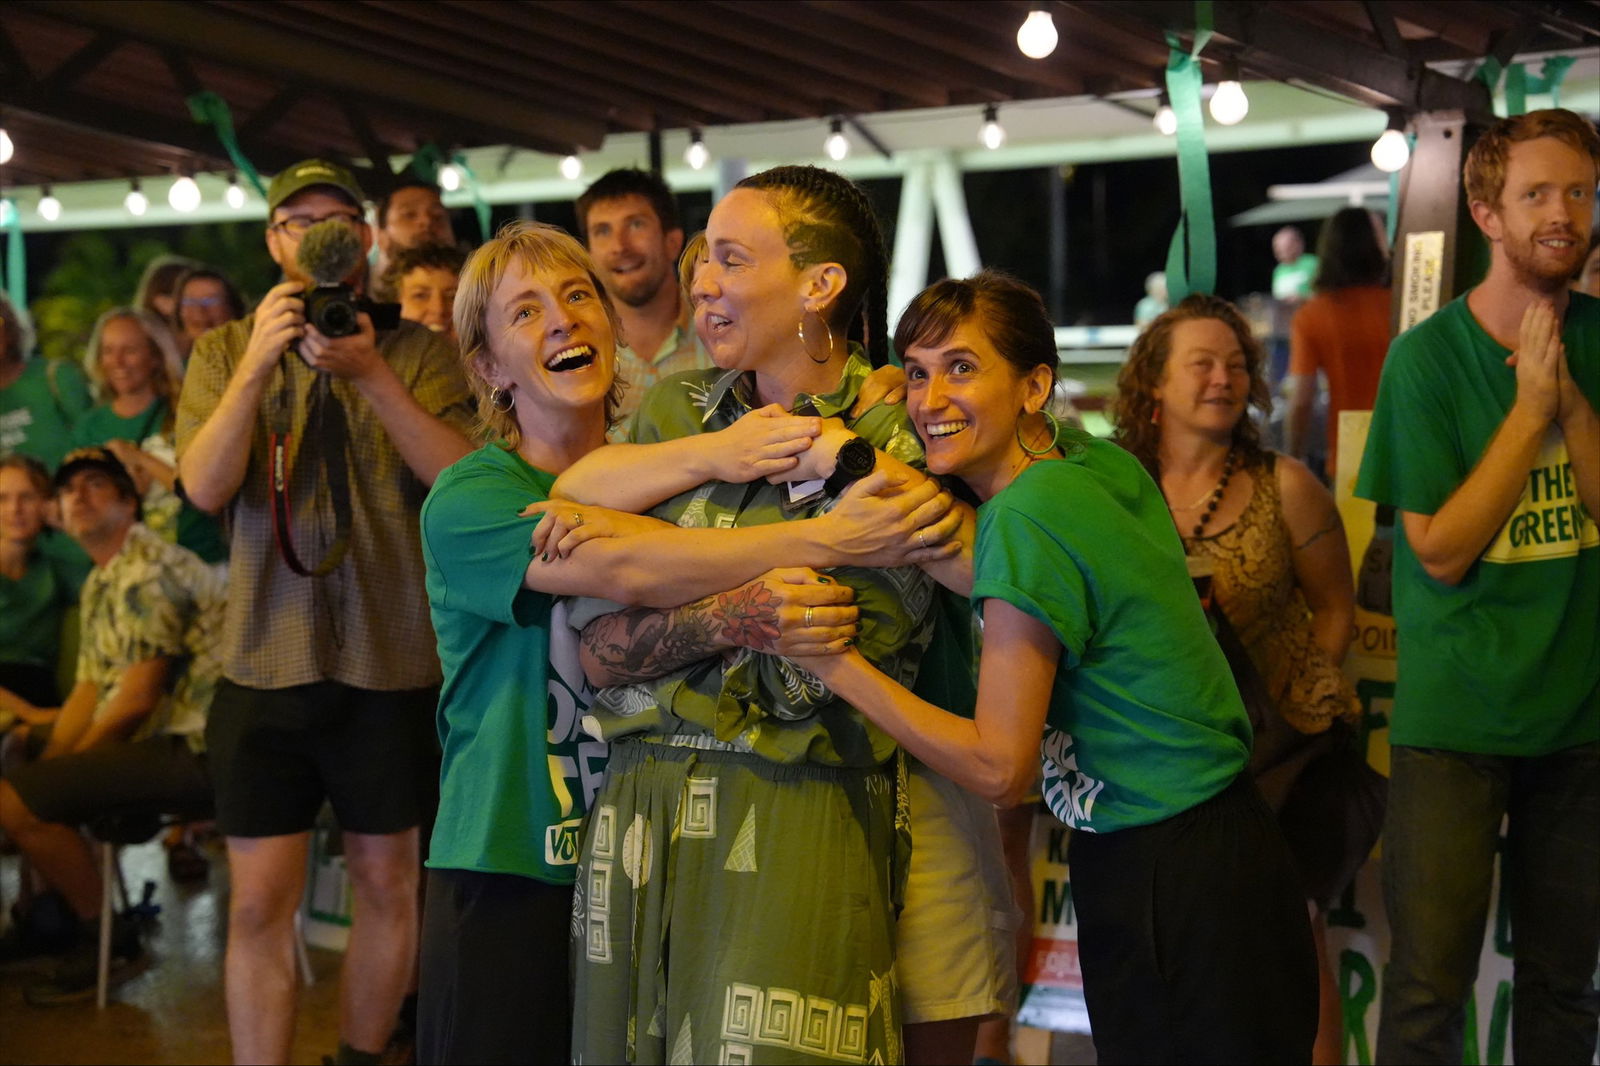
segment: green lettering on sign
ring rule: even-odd
[[[1070,883],[1047,878],[1043,885],[1040,904],[1040,921],[1047,924],[1069,924],[1075,921]]]
[[[1344,1030],[1341,1045],[1341,1060],[1355,1066],[1371,1066],[1372,1060],[1365,1021],[1366,1015],[1377,994],[1376,977],[1370,961],[1356,950],[1345,949],[1340,956],[1339,986]],[[1352,1043],[1354,1047],[1354,1058],[1350,1057]],[[1359,985],[1353,988],[1353,980],[1359,980]]]

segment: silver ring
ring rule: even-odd
[[[806,609],[804,616],[804,626],[810,628],[813,623],[813,614],[814,608],[809,605]]]
[[[584,524],[584,518],[581,512],[574,511],[572,517],[571,525],[575,527]]]
[[[919,544],[923,549],[927,548],[925,537],[925,530],[918,529],[917,534]]]

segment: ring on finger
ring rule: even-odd
[[[571,524],[574,526],[581,526],[584,522],[584,518],[581,512],[573,511]]]
[[[918,530],[917,533],[919,544],[923,549],[927,548],[925,536],[925,530]]]
[[[808,628],[813,625],[813,617],[814,607],[808,606],[805,611],[804,618],[804,626]]]

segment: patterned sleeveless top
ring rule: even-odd
[[[1277,709],[1294,728],[1305,734],[1323,733],[1339,718],[1354,722],[1360,706],[1346,677],[1312,638],[1311,613],[1294,575],[1291,535],[1283,517],[1275,469],[1276,454],[1268,453],[1263,460],[1247,468],[1253,485],[1247,508],[1231,526],[1207,536],[1182,538],[1187,554],[1206,556],[1214,561],[1213,593],[1265,683]]]

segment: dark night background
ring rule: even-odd
[[[1066,289],[1052,300],[1049,291],[1049,173],[1043,168],[966,174],[965,191],[981,258],[985,264],[1008,270],[1041,290],[1062,312],[1058,324],[1109,324],[1131,322],[1133,304],[1142,296],[1144,275],[1162,267],[1178,214],[1176,161],[1169,158],[1080,165],[1063,169],[1067,214]],[[1218,238],[1218,292],[1232,299],[1268,287],[1271,269],[1271,225],[1236,229],[1227,224],[1228,217],[1264,202],[1269,184],[1314,182],[1367,162],[1369,144],[1361,142],[1215,154],[1210,158]],[[200,234],[185,235],[186,229],[243,229],[247,233],[229,233],[224,245],[253,250],[250,263],[214,263],[254,291],[272,271],[264,247],[247,236],[257,224],[240,222],[207,227],[132,228],[102,231],[101,236],[125,250],[154,240],[179,251],[195,245]],[[30,294],[36,296],[73,232],[27,234]],[[898,178],[864,182],[884,223],[891,248],[899,195]],[[710,192],[683,194],[681,209],[688,232],[702,227],[712,204]],[[535,205],[537,218],[571,228],[575,220],[570,202]],[[456,211],[457,234],[471,241],[477,236],[471,211]],[[512,204],[495,206],[493,225],[526,212]],[[1301,224],[1309,246],[1316,245],[1315,221]],[[933,277],[941,276],[944,265],[935,239]],[[246,291],[252,303],[262,292]]]

